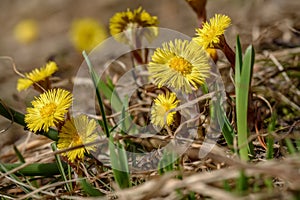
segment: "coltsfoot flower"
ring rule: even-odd
[[[53,89],[39,95],[41,96],[35,98],[31,103],[33,107],[27,108],[27,113],[25,116],[25,121],[29,130],[35,132],[43,130],[47,132],[51,126],[55,126],[59,123],[63,121],[66,113],[72,102],[72,94],[66,90],[60,89]]]
[[[158,28],[157,30],[158,21],[156,16],[152,16],[141,7],[139,7],[139,8],[132,11],[128,8],[126,12],[119,12],[114,15],[110,20],[110,32],[113,37],[118,41],[122,42],[127,43],[131,40],[132,40],[131,36],[134,32],[133,30],[137,28],[143,28],[141,34],[146,37],[148,41],[152,41],[150,40],[158,35]],[[126,36],[122,35],[117,35],[125,31]],[[136,37],[142,36],[137,34]]]
[[[171,87],[184,92],[188,93],[192,93],[192,86],[196,88],[205,82],[205,78],[209,76],[210,66],[208,62],[208,58],[206,53],[204,49],[196,44],[192,42],[185,40],[175,40],[175,42],[163,43],[161,48],[157,48],[152,56],[151,61],[148,69],[150,73],[150,77],[153,78],[154,83],[160,87],[164,86]]]
[[[107,34],[105,28],[95,20],[90,18],[86,18],[82,19],[78,19],[73,22],[72,25],[70,35],[71,33],[71,40],[77,50],[81,51],[85,50],[85,51],[89,52],[94,48],[107,37]]]
[[[73,118],[73,117],[65,123],[61,130],[59,134],[59,138],[57,146],[60,150],[69,148],[81,145],[95,141],[97,138],[97,134],[95,134],[96,125],[97,125],[96,121],[92,119],[90,121],[86,115],[80,115]],[[95,150],[95,146],[91,145],[93,146],[88,146],[80,148],[74,149],[62,154],[63,155],[67,156],[67,157],[70,162],[74,162],[77,159],[83,159],[84,157],[84,153],[87,152]]]
[[[57,64],[55,62],[51,61],[46,64],[46,65],[39,69],[35,69],[31,72],[30,73],[26,73],[25,76],[27,78],[22,78],[18,79],[17,86],[17,90],[20,91],[25,90],[35,83],[37,83],[41,84],[41,82],[46,81],[46,79],[52,75],[52,74],[58,70]]]
[[[205,48],[205,49],[210,48],[219,48],[219,47],[221,40],[220,40],[225,31],[225,29],[229,27],[231,23],[231,19],[227,16],[225,15],[217,14],[207,22],[204,23],[202,28],[197,28],[196,30],[197,34],[196,32],[197,37],[194,38],[194,41]]]
[[[174,121],[174,116],[176,112],[168,112],[171,110],[177,107],[177,106],[179,102],[180,101],[175,99],[177,98],[175,93],[171,93],[167,92],[166,94],[159,94],[155,100],[154,98],[154,104],[151,110],[151,123],[156,126],[161,127],[162,127],[165,125],[171,125]]]
[[[26,44],[28,44],[34,41],[38,36],[38,27],[36,21],[31,19],[21,20],[15,27],[14,30],[14,35],[16,39],[17,40],[21,43]]]

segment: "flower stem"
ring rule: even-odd
[[[231,48],[227,43],[225,39],[224,41],[224,45],[222,49],[223,52],[230,63],[233,71],[235,70],[235,54],[233,50]]]
[[[24,120],[25,116],[23,114],[16,111],[12,109],[5,105],[5,104],[0,98],[0,114],[4,117],[25,127],[26,125],[25,121]]]

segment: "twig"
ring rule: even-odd
[[[12,58],[8,56],[0,56],[0,59],[5,59],[10,61],[12,65],[13,69],[14,72],[21,77],[32,81],[34,85],[35,85],[40,88],[43,92],[47,92],[46,91],[41,85],[34,81],[29,78],[20,72],[17,68]]]
[[[39,192],[43,192],[45,190],[49,188],[55,187],[66,184],[67,183],[75,182],[78,181],[82,180],[80,179],[72,179],[72,180],[57,182],[56,182],[52,184],[46,185],[37,189],[36,189],[33,191],[19,198],[19,200],[26,199],[30,197]],[[57,196],[55,195],[50,193],[52,197],[53,196]]]
[[[282,74],[287,83],[289,83],[291,86],[291,92],[295,93],[296,95],[300,96],[300,92],[295,86],[290,79],[285,71],[284,70],[283,72],[284,68],[272,53],[270,53],[266,52],[266,55],[270,57],[270,58],[277,67],[280,70],[278,71],[283,71]]]

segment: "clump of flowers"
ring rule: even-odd
[[[23,44],[28,44],[32,42],[37,39],[38,35],[38,26],[35,20],[29,19],[28,19],[20,21],[15,27],[14,30],[14,35],[17,41]]]
[[[17,90],[20,91],[25,90],[31,86],[32,85],[36,83],[40,84],[42,86],[47,89],[48,87],[49,89],[49,78],[52,74],[58,70],[57,64],[55,62],[51,61],[44,66],[39,69],[34,69],[32,72],[28,73],[25,74],[25,78],[19,78],[17,84]]]
[[[159,88],[163,86],[170,87],[180,90],[187,93],[192,93],[192,87],[196,88],[205,82],[205,78],[209,76],[210,66],[208,63],[208,58],[205,51],[200,46],[186,40],[175,40],[175,42],[163,43],[161,48],[157,48],[152,56],[148,69],[150,73],[150,77],[153,78],[154,83],[158,85]]]
[[[113,37],[118,41],[127,43],[131,41],[131,42],[138,37],[145,36],[147,39],[149,41],[158,35],[158,30],[156,26],[158,25],[158,21],[156,16],[152,16],[141,7],[139,7],[139,8],[132,11],[129,9],[125,12],[119,12],[114,15],[110,20],[110,32]],[[140,32],[136,32],[138,28],[145,28],[140,30],[142,31]],[[124,35],[118,33],[123,33],[121,32],[125,32],[126,37],[124,37]]]
[[[105,28],[95,20],[90,18],[86,18],[82,19],[78,19],[73,22],[72,25],[70,35],[71,33],[71,40],[77,50],[81,51],[85,50],[85,51],[89,52],[94,48],[107,37],[107,34]]]
[[[80,115],[73,118],[73,117],[69,120],[67,120],[63,127],[61,129],[59,134],[59,138],[57,146],[60,150],[65,149],[71,148],[77,146],[83,145],[87,143],[93,142],[97,139],[97,134],[95,134],[96,126],[97,124],[95,120],[89,120],[87,116],[85,115]],[[79,160],[84,158],[84,154],[85,152],[89,153],[91,151],[95,150],[95,145],[89,145],[91,146],[87,146],[68,151],[67,152],[62,154],[62,155],[67,156],[67,157],[70,162],[75,162],[76,159],[80,159]]]
[[[31,103],[33,107],[27,108],[27,113],[25,116],[25,121],[29,130],[35,132],[43,130],[44,131],[49,131],[49,127],[59,125],[59,123],[64,121],[66,114],[72,102],[72,94],[66,90],[60,89],[51,89],[44,93],[40,94],[40,96],[35,98]]]
[[[179,100],[175,99],[177,98],[175,93],[171,93],[167,92],[166,94],[159,94],[155,100],[154,98],[154,104],[151,111],[151,123],[159,127],[164,127],[165,125],[170,126],[174,121],[174,116],[176,112],[168,112],[171,110],[177,107]]]

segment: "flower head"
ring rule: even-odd
[[[228,16],[224,15],[217,14],[212,18],[210,19],[209,23],[207,22],[204,23],[202,29],[198,28],[196,29],[197,35],[197,37],[193,40],[204,48],[216,48],[220,42],[220,38],[224,33],[226,28],[231,24],[231,20]]]
[[[116,40],[123,42],[128,42],[128,37],[131,37],[128,34],[132,34],[132,30],[138,28],[147,28],[141,30],[145,31],[141,33],[149,40],[150,40],[158,34],[158,30],[156,26],[158,25],[158,21],[156,16],[152,16],[141,7],[138,8],[133,11],[129,10],[128,8],[126,12],[119,12],[114,15],[110,20],[110,31],[111,35],[115,37]],[[122,31],[126,31],[125,35],[127,32],[127,38],[119,35],[118,34],[124,32]]]
[[[71,104],[72,100],[72,94],[66,90],[60,89],[53,89],[42,94],[38,97],[35,97],[35,100],[31,102],[33,107],[27,108],[27,113],[25,116],[25,121],[27,124],[27,128],[31,131],[36,132],[41,130],[48,131],[50,126],[56,126],[60,122],[64,121],[64,117],[68,110]]]
[[[71,40],[77,50],[82,51],[84,50],[89,52],[107,37],[107,34],[104,27],[97,22],[96,20],[89,18],[85,18],[83,19],[79,19],[75,20],[72,24],[71,31]]]
[[[74,118],[71,118],[71,120],[66,121],[59,134],[59,138],[58,143],[57,145],[59,149],[65,149],[81,145],[95,141],[97,137],[97,134],[95,134],[96,124],[95,120],[88,120],[88,117],[85,115],[80,115]],[[90,153],[88,152],[94,150],[95,150],[95,146],[87,146],[84,148],[78,148],[67,152],[62,154],[68,157],[69,161],[73,162],[77,159],[83,159],[84,157],[84,152]]]
[[[15,26],[14,31],[14,35],[17,40],[21,43],[26,44],[28,44],[34,41],[38,36],[38,29],[36,21],[31,19],[26,19],[28,20],[23,20],[21,21]]]
[[[154,104],[151,111],[151,123],[157,126],[162,127],[166,124],[169,126],[170,125],[174,122],[174,116],[176,112],[168,112],[171,110],[177,107],[179,100],[176,100],[176,94],[174,93],[168,93],[167,91],[166,95],[164,94],[159,94],[155,100],[154,99]]]
[[[196,88],[200,85],[204,83],[205,79],[209,74],[210,67],[208,63],[208,58],[205,51],[198,45],[188,41],[179,40],[175,40],[175,42],[163,43],[162,48],[157,48],[154,53],[151,61],[149,64],[149,68],[150,76],[159,87],[165,86],[174,88],[181,91],[188,93],[192,92],[192,86]]]
[[[25,76],[27,78],[22,78],[18,79],[17,88],[18,91],[26,90],[29,87],[35,83],[39,83],[46,80],[49,77],[55,72],[59,69],[58,68],[55,62],[51,61],[46,64],[46,65],[39,69],[35,69],[31,72],[30,73],[26,73]]]

